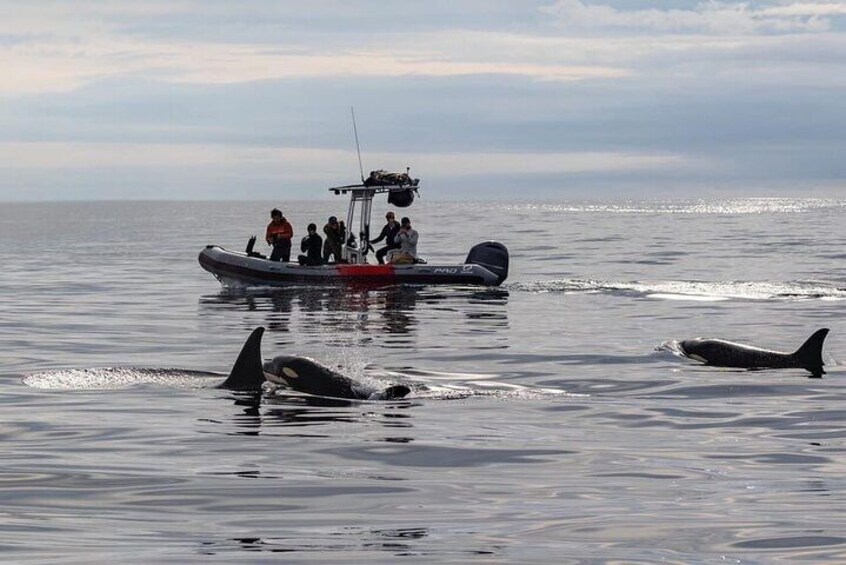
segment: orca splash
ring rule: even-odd
[[[822,348],[829,329],[823,328],[816,331],[795,353],[786,353],[762,349],[751,346],[718,339],[707,339],[699,338],[681,341],[679,345],[680,353],[689,358],[713,366],[754,369],[802,368],[810,372],[812,377],[820,378],[825,373],[823,369]]]
[[[257,327],[247,339],[227,379],[218,387],[239,391],[260,391],[265,381],[286,386],[296,391],[319,396],[365,400],[386,400],[401,399],[411,392],[410,388],[402,384],[394,385],[384,389],[375,388],[349,378],[309,358],[289,355],[278,356],[266,363],[262,363],[260,344],[264,331],[264,327]]]

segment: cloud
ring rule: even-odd
[[[463,59],[455,52],[439,51],[431,47],[414,50],[410,48],[388,50],[381,48],[358,51],[303,52],[300,46],[282,44],[274,47],[258,44],[227,44],[180,42],[157,42],[99,36],[77,41],[39,41],[0,46],[0,65],[5,70],[0,77],[0,95],[13,96],[44,92],[68,92],[93,81],[116,76],[150,77],[161,81],[207,84],[226,84],[299,78],[346,77],[407,77],[418,76],[441,77],[484,75],[506,75],[538,80],[567,81],[624,77],[629,71],[611,66],[571,63],[548,59],[535,62],[523,60],[502,61],[491,53],[474,60]],[[414,38],[404,38],[407,45],[423,42]]]
[[[837,16],[846,14],[843,4],[827,3],[801,3],[757,9],[744,2],[723,2],[711,1],[699,3],[692,9],[654,9],[620,10],[606,4],[589,4],[580,0],[558,0],[553,5],[541,8],[542,12],[553,16],[561,27],[566,28],[599,30],[618,28],[632,30],[642,33],[651,31],[684,33],[689,32],[716,34],[747,34],[777,32],[816,32],[828,30],[831,22],[825,16]]]
[[[316,148],[240,147],[206,144],[105,143],[48,142],[0,143],[0,170],[17,169],[82,169],[106,167],[180,167],[259,167],[280,172],[291,172],[301,176],[319,170],[319,179],[332,180],[350,176],[350,171],[357,171],[357,158],[352,151]],[[394,152],[374,152],[366,156],[366,162],[400,170],[411,164],[416,170],[435,171],[442,175],[519,174],[539,174],[608,171],[617,172],[704,167],[700,160],[676,154],[624,152],[573,152],[545,153],[493,152],[462,152],[413,154]]]
[[[801,2],[759,9],[759,14],[765,17],[785,17],[789,18],[816,17],[825,17],[846,16],[846,3],[842,2],[836,3],[832,2],[826,3],[822,2]]]
[[[237,197],[317,199],[328,196],[327,187],[356,182],[358,175],[357,159],[353,151],[316,148],[236,147],[220,144],[93,143],[55,142],[0,143],[0,201],[43,200],[59,197],[63,199],[90,198],[174,198],[174,190],[184,198],[224,199]],[[365,157],[365,167],[401,170],[410,165],[412,174],[423,178],[423,194],[443,198],[461,198],[449,187],[462,186],[470,194],[483,188],[486,194],[504,196],[511,193],[515,185],[528,186],[540,181],[554,185],[572,177],[588,178],[597,174],[617,175],[621,178],[677,176],[701,173],[714,166],[706,160],[676,153],[612,151],[581,151],[538,153],[465,151],[441,153],[370,152]],[[194,186],[194,190],[184,190],[186,183]]]
[[[459,77],[488,75],[557,82],[624,79],[659,68],[662,59],[712,57],[779,43],[783,37],[772,32],[814,33],[815,38],[830,28],[830,18],[844,14],[846,5],[833,3],[797,3],[753,8],[745,3],[704,2],[689,10],[621,10],[605,4],[589,4],[580,0],[560,0],[553,5],[539,8],[564,30],[602,32],[599,36],[469,29],[446,27],[417,30],[380,22],[369,24],[380,29],[378,33],[288,29],[296,11],[291,6],[267,8],[270,28],[278,32],[273,41],[257,41],[237,34],[234,39],[224,30],[247,27],[243,22],[230,25],[225,17],[237,14],[223,4],[212,3],[200,11],[194,2],[107,3],[89,2],[22,5],[11,11],[11,16],[0,23],[0,33],[12,39],[0,43],[0,96],[15,97],[48,92],[68,92],[114,77],[142,78],[164,82],[203,84],[230,84],[306,78]],[[218,38],[191,39],[189,32],[206,16],[223,31]],[[326,18],[339,5],[325,1],[312,10]],[[253,3],[244,11],[256,17],[262,12]],[[162,27],[173,30],[167,34],[155,33]],[[251,25],[261,29],[261,20]]]
[[[396,3],[332,0],[273,2],[245,0],[237,5],[221,0],[0,2],[5,16],[0,22],[0,159],[4,188],[66,186],[66,194],[96,195],[98,185],[110,198],[119,185],[130,198],[145,186],[159,186],[165,196],[195,195],[213,184],[224,197],[231,185],[260,186],[270,195],[277,185],[325,186],[358,176],[348,123],[349,105],[355,105],[368,164],[403,169],[409,163],[434,185],[489,188],[543,180],[551,191],[577,176],[584,185],[672,182],[721,180],[725,185],[843,178],[841,130],[846,126],[846,32],[846,2],[788,0],[735,2],[582,0],[520,2],[479,0]]]

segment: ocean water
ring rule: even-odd
[[[461,262],[472,244],[489,238],[505,242],[511,253],[511,274],[502,288],[225,289],[197,264],[196,255],[209,242],[240,250],[251,234],[262,234],[270,207],[281,206],[301,237],[307,223],[345,212],[345,201],[177,203],[173,202],[0,204],[0,560],[10,563],[289,562],[354,563],[747,563],[846,562],[846,300],[846,200],[769,199],[603,202],[436,202],[423,198],[407,211],[421,234],[422,255]],[[264,397],[211,388],[226,375],[247,334],[264,325],[263,355],[306,354],[362,380],[414,379],[423,388],[398,402],[342,402],[280,392]],[[802,370],[739,371],[705,367],[671,354],[666,343],[698,336],[721,338],[792,351],[820,326],[832,329],[824,348],[827,376],[810,380]]]

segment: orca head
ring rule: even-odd
[[[260,390],[265,379],[262,369],[261,346],[261,341],[265,328],[260,326],[253,330],[245,342],[237,359],[227,379],[217,388],[224,388],[233,390],[252,391]]]
[[[684,340],[678,343],[680,351],[684,356],[696,361],[707,364],[709,362],[706,356],[706,351],[707,347],[704,347],[706,340],[701,338],[696,338],[692,339]]]
[[[308,378],[314,371],[309,369],[317,368],[315,363],[305,358],[291,355],[280,355],[263,364],[262,369],[264,377],[267,381],[274,383],[296,388],[298,384],[304,382],[300,379]]]
[[[401,399],[411,392],[410,388],[404,385],[396,385],[374,392],[368,384],[363,384],[353,380],[309,358],[290,355],[280,355],[265,363],[262,368],[265,379],[271,383],[283,385],[296,391],[319,396],[368,400],[388,400]]]

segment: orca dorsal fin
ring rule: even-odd
[[[797,365],[802,367],[813,373],[813,376],[818,377],[825,373],[822,368],[824,364],[822,358],[822,349],[824,341],[829,331],[829,328],[821,328],[811,335],[793,355],[796,361]]]
[[[265,380],[261,352],[261,341],[265,328],[260,326],[254,329],[244,344],[237,359],[234,364],[228,377],[219,387],[234,390],[260,390]]]

